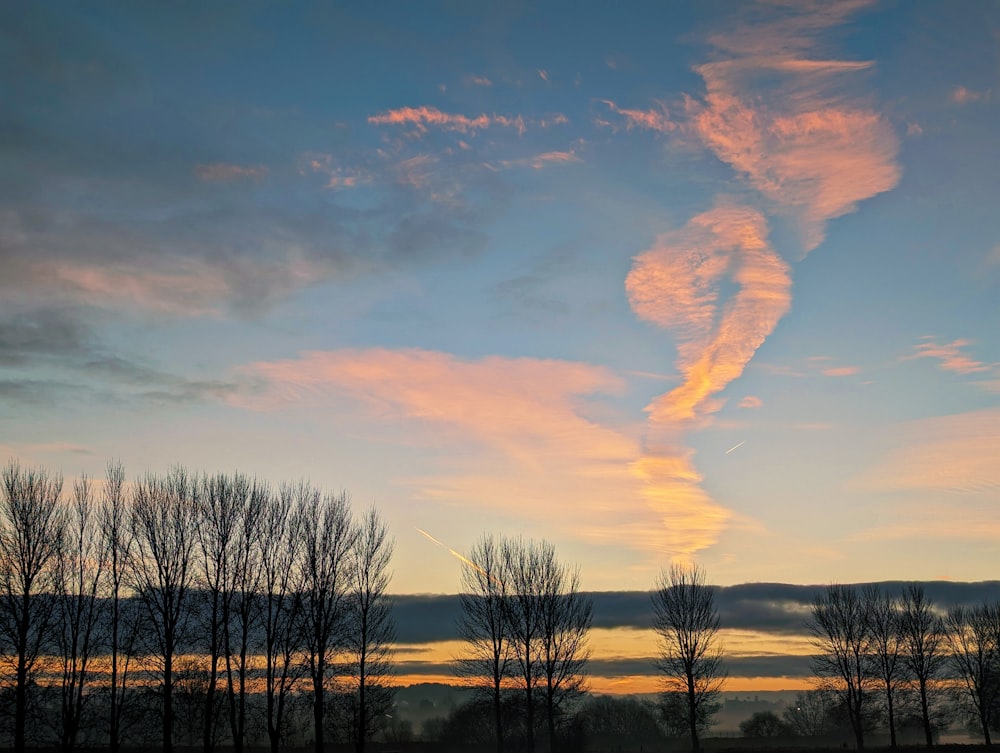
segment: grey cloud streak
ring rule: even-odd
[[[717,587],[717,601],[722,628],[758,631],[775,635],[802,635],[806,633],[809,611],[814,600],[827,586],[765,583]],[[456,621],[461,613],[458,595],[398,595],[393,597],[393,610],[398,623],[398,639],[400,643],[413,644],[458,639]],[[591,592],[594,603],[593,627],[612,629],[647,629],[652,627],[649,593],[643,591]],[[1000,580],[969,583],[939,581],[929,581],[922,584],[930,601],[943,610],[959,604],[972,604],[1000,599]],[[899,593],[904,585],[903,581],[881,582],[880,587],[889,592]]]

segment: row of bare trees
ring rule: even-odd
[[[835,695],[847,716],[859,750],[864,746],[865,734],[873,725],[873,719],[881,718],[888,729],[892,748],[897,746],[897,711],[901,694],[910,693],[916,700],[919,718],[926,744],[932,746],[937,731],[946,725],[955,710],[983,735],[985,744],[991,744],[990,728],[996,728],[1000,712],[1000,604],[984,604],[945,611],[935,607],[919,584],[907,584],[900,593],[889,593],[875,584],[863,587],[832,585],[816,598],[811,615],[811,629],[819,652],[814,659],[814,670],[821,683],[819,688]]]
[[[580,591],[579,570],[560,562],[550,542],[487,535],[478,540],[462,563],[459,633],[468,648],[465,656],[457,660],[456,671],[478,689],[492,709],[493,736],[498,753],[503,753],[510,737],[517,736],[517,747],[534,752],[536,743],[536,716],[543,715],[549,751],[558,750],[560,729],[573,700],[581,696],[585,687],[584,669],[589,656],[586,638],[592,622],[592,599]],[[514,715],[507,712],[512,705],[518,710]]]
[[[33,692],[58,688],[60,746],[67,752],[77,747],[85,720],[99,719],[108,748],[118,752],[126,736],[130,705],[153,687],[159,696],[162,747],[168,753],[174,746],[179,659],[188,654],[204,657],[201,725],[203,750],[210,753],[224,735],[239,753],[250,739],[251,722],[265,729],[273,752],[288,732],[289,707],[294,695],[311,698],[315,750],[322,752],[333,692],[347,733],[361,753],[392,705],[391,690],[386,683],[394,628],[387,592],[394,543],[374,506],[355,519],[346,493],[331,494],[305,483],[271,486],[241,474],[193,475],[178,467],[163,476],[149,474],[128,485],[121,464],[111,464],[102,485],[81,477],[66,500],[61,477],[12,462],[3,469],[0,499],[0,655],[8,665],[2,676],[13,688],[13,750],[25,751]]]

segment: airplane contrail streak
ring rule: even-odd
[[[438,546],[446,550],[452,555],[464,563],[478,570],[481,569],[463,555],[449,547],[424,530],[418,527],[414,528],[426,538]]]
[[[744,444],[745,444],[745,440],[740,442],[734,446],[725,451],[725,454],[729,454],[740,447]]]

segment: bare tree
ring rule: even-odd
[[[238,518],[229,560],[229,588],[227,618],[223,624],[223,636],[230,729],[235,753],[242,753],[246,742],[248,722],[247,717],[248,683],[252,669],[251,644],[253,631],[259,627],[260,615],[258,594],[263,574],[261,539],[264,529],[264,518],[272,494],[266,484],[256,481],[251,482],[239,474],[233,480],[237,503]]]
[[[391,670],[391,645],[395,638],[395,623],[387,590],[391,579],[390,567],[394,546],[385,523],[373,505],[363,516],[351,552],[353,562],[350,569],[351,579],[347,603],[348,619],[346,638],[348,673],[353,686],[348,694],[351,732],[357,753],[364,753],[366,743],[384,724],[387,714],[392,708],[394,691],[386,682]]]
[[[824,687],[836,693],[847,711],[858,751],[864,748],[865,716],[871,688],[871,674],[869,670],[869,653],[871,646],[871,631],[866,602],[852,586],[832,585],[814,599],[810,627],[819,653],[813,659],[813,670],[825,683]]]
[[[922,586],[910,583],[903,592],[900,625],[904,648],[904,662],[910,678],[916,685],[919,694],[921,717],[927,746],[933,745],[936,724],[932,720],[931,697],[946,661],[946,639],[944,622],[926,597]]]
[[[540,667],[544,683],[543,689],[550,751],[557,750],[557,724],[571,702],[583,695],[585,687],[584,671],[589,657],[587,638],[592,620],[592,598],[580,592],[579,569],[569,567],[555,559],[554,549],[548,548],[542,560],[542,569],[539,580],[541,630],[539,651]]]
[[[704,571],[699,567],[675,564],[660,573],[652,597],[653,624],[660,643],[658,666],[665,676],[666,694],[682,695],[685,701],[688,728],[693,752],[700,751],[699,731],[707,726],[718,707],[718,699],[725,677],[722,661],[722,651],[718,636],[720,622],[712,588],[706,584]]]
[[[109,749],[111,753],[118,753],[122,742],[123,726],[123,713],[126,707],[126,692],[138,629],[133,600],[127,599],[125,593],[128,564],[132,560],[134,536],[131,520],[131,511],[124,492],[125,474],[123,464],[111,461],[107,468],[104,499],[100,512],[100,535],[102,555],[106,572],[106,590],[108,617],[108,645],[110,668],[108,687],[109,697],[108,720]]]
[[[502,544],[494,537],[486,534],[476,542],[462,563],[460,603],[462,612],[458,622],[459,635],[467,645],[467,655],[457,661],[457,672],[472,681],[474,687],[485,691],[491,703],[497,753],[504,752],[504,729],[503,698],[504,682],[508,678],[513,657],[510,632],[506,618],[507,603],[509,596],[502,555]]]
[[[7,650],[11,650],[15,676],[14,695],[14,752],[21,753],[25,750],[28,689],[33,677],[37,660],[51,629],[54,602],[51,597],[56,591],[56,566],[62,545],[64,521],[60,504],[62,476],[51,476],[42,469],[23,470],[12,460],[2,472],[3,487],[0,502],[0,634]]]
[[[204,708],[201,715],[202,725],[202,746],[205,753],[211,753],[214,747],[218,683],[224,654],[224,632],[228,627],[233,591],[231,577],[233,550],[245,479],[220,474],[198,480],[199,493],[197,497],[195,529],[198,555],[197,583],[205,604],[198,612],[204,615],[204,633],[207,640],[207,674],[204,687]]]
[[[194,527],[197,489],[183,469],[175,468],[164,478],[149,475],[135,484],[132,509],[135,534],[134,550],[130,572],[133,586],[143,606],[149,624],[148,639],[158,659],[162,683],[162,745],[165,753],[172,753],[174,710],[173,699],[175,658],[187,631],[189,616],[189,592],[193,584],[195,535]]]
[[[539,650],[539,643],[542,633],[541,582],[540,575],[543,571],[543,561],[551,555],[552,546],[546,542],[536,542],[518,538],[503,541],[501,546],[504,574],[504,579],[509,583],[509,593],[505,603],[505,616],[517,669],[517,684],[524,697],[526,748],[531,753],[535,750],[535,713],[536,697],[535,692],[541,670]]]
[[[303,635],[312,687],[314,742],[316,753],[323,753],[326,706],[326,686],[336,653],[344,648],[346,607],[346,597],[350,580],[350,553],[356,533],[351,517],[347,493],[320,496],[319,490],[312,492],[313,502],[301,508],[302,521],[303,554],[301,576]]]
[[[871,671],[881,686],[886,705],[886,714],[890,735],[890,747],[897,748],[896,722],[895,718],[897,693],[904,678],[902,651],[902,637],[900,631],[900,609],[898,600],[892,596],[881,591],[877,585],[872,585],[865,588],[862,595],[869,623],[871,662]]]
[[[59,600],[59,629],[57,635],[60,650],[61,674],[61,745],[64,751],[71,751],[75,748],[81,727],[88,686],[90,663],[95,652],[101,603],[99,598],[103,577],[104,563],[99,550],[100,544],[96,531],[97,521],[89,477],[83,475],[74,484],[73,498],[65,524],[65,536],[57,567],[57,592]]]
[[[302,508],[315,502],[313,491],[303,483],[297,486],[283,485],[276,496],[267,497],[260,534],[260,550],[262,574],[260,607],[263,626],[263,651],[265,663],[265,690],[266,724],[271,753],[278,753],[287,718],[286,711],[293,688],[301,672],[301,665],[294,660],[301,641],[301,595],[295,586],[301,582],[302,526],[304,518]]]
[[[957,607],[948,612],[947,622],[949,645],[952,664],[961,683],[959,705],[980,729],[984,737],[984,745],[992,745],[990,730],[996,722],[995,716],[1000,698],[1000,604],[982,604],[971,608]]]
[[[834,704],[834,698],[828,690],[818,689],[813,689],[797,693],[794,702],[785,708],[782,714],[782,718],[793,734],[806,737],[814,737],[826,734],[829,730],[829,717]]]

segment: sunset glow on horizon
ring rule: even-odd
[[[195,472],[243,472],[277,485],[302,479],[379,509],[395,539],[393,594],[455,594],[465,554],[484,532],[548,540],[562,561],[579,566],[584,591],[646,591],[672,561],[700,564],[713,584],[998,579],[1000,545],[1000,12],[995,2],[713,2],[693,4],[508,3],[466,8],[447,3],[227,5],[11,4],[0,10],[0,77],[4,89],[0,144],[0,460],[101,479],[108,460],[121,459],[130,479],[179,464]],[[653,647],[616,655],[617,634],[596,639],[601,657],[648,658]],[[606,675],[600,687],[644,687],[648,680]],[[769,676],[758,689],[799,688],[800,678]]]

